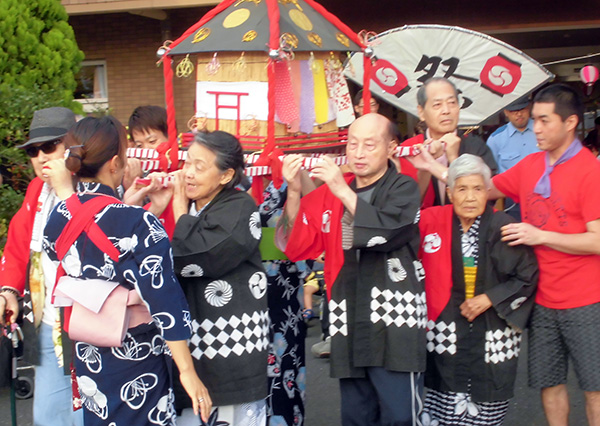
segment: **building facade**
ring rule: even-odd
[[[137,105],[165,105],[162,68],[156,65],[157,59],[156,52],[165,40],[174,40],[219,2],[212,0],[61,0],[70,18],[80,48],[86,56],[80,77],[81,82],[77,95],[88,111],[108,109],[124,123]],[[500,5],[489,2],[454,1],[400,2],[389,0],[370,2],[367,8],[365,0],[321,0],[321,4],[355,31],[363,29],[378,32],[408,24],[431,23],[459,26],[483,32],[511,44],[543,64],[600,52],[600,8],[595,0],[579,1],[576,8],[567,2],[554,2],[550,8],[548,2],[507,0]],[[175,104],[179,131],[187,131],[187,122],[194,112],[195,82],[193,75],[187,78],[174,78]],[[560,81],[568,81],[578,85],[580,68],[589,62],[600,66],[600,55],[573,61],[547,65]],[[600,97],[600,83],[587,99],[588,109],[596,111]]]

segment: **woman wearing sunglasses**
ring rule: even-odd
[[[25,361],[36,365],[33,412],[34,425],[81,425],[83,421],[82,411],[73,412],[70,376],[68,371],[69,363],[63,361],[60,348],[55,348],[53,336],[60,336],[59,318],[50,300],[57,269],[42,249],[43,229],[50,213],[59,200],[50,180],[52,174],[56,180],[58,171],[49,169],[49,163],[53,160],[64,158],[65,148],[61,139],[75,123],[75,116],[68,108],[54,107],[36,111],[30,127],[29,140],[21,146],[30,158],[36,177],[29,185],[23,205],[13,218],[9,226],[8,237],[0,267],[0,321],[4,321],[6,309],[12,311],[11,322],[15,322],[19,311],[17,297],[25,294],[23,330],[25,334]],[[70,174],[65,173],[65,179],[70,180]]]

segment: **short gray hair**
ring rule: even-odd
[[[452,87],[458,100],[458,90],[455,84],[446,78],[442,77],[434,77],[425,81],[425,83],[418,89],[417,94],[417,99],[418,105],[424,108],[427,101],[426,89],[429,84],[437,82],[443,82],[448,84]]]
[[[481,157],[467,153],[463,154],[450,164],[448,171],[447,186],[453,190],[456,180],[462,177],[473,175],[480,175],[482,176],[486,186],[489,189],[491,185],[491,171],[488,165],[483,160]]]

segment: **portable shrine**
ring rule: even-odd
[[[246,152],[269,152],[276,148],[285,152],[300,151],[331,150],[344,145],[346,132],[340,129],[349,125],[354,119],[353,105],[343,73],[343,62],[351,52],[361,51],[365,47],[358,36],[338,19],[313,0],[225,0],[209,12],[178,39],[162,47],[170,148],[168,155],[172,163],[177,164],[177,141],[173,92],[173,73],[178,78],[196,78],[195,114],[188,123],[191,133],[183,134],[179,139],[183,146],[198,131],[223,130],[238,136]]]

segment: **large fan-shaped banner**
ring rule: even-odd
[[[454,83],[459,90],[461,107],[460,125],[477,125],[520,97],[530,92],[552,78],[552,74],[531,58],[513,47],[484,34],[458,27],[435,25],[410,25],[384,32],[371,39],[369,43],[374,51],[371,79],[371,91],[386,101],[417,117],[417,89],[428,79],[434,77],[446,77]],[[361,86],[363,81],[363,52],[354,54],[346,65],[345,76]]]

